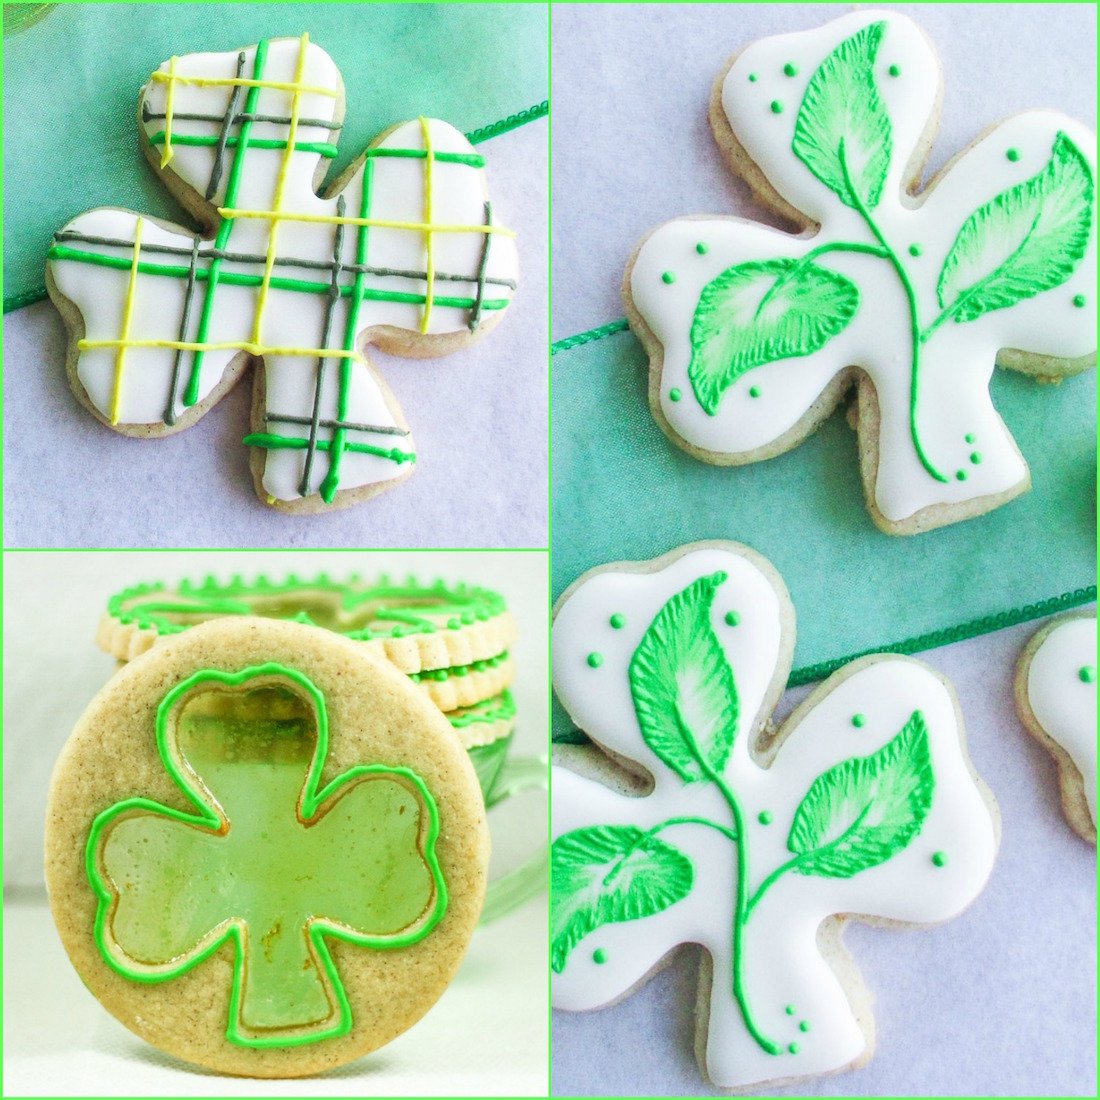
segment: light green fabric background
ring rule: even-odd
[[[856,439],[839,411],[798,448],[773,460],[737,468],[718,468],[695,460],[668,441],[650,415],[646,398],[647,362],[640,344],[628,331],[553,355],[553,586],[555,597],[584,571],[612,561],[647,559],[694,540],[727,539],[743,542],[769,557],[786,579],[798,616],[795,670],[1019,609],[1096,583],[1096,376],[1092,371],[1057,384],[1042,384],[1011,371],[996,370],[992,387],[995,403],[1032,470],[1033,490],[985,516],[914,537],[896,538],[878,532],[866,511],[858,472]],[[569,720],[557,709],[555,733]]]
[[[548,98],[547,8],[539,4],[317,4],[59,4],[38,24],[4,41],[4,295],[7,300],[42,285],[44,257],[53,231],[74,215],[97,205],[120,206],[179,221],[180,213],[144,162],[138,146],[136,115],[138,90],[153,69],[173,54],[234,49],[264,37],[297,36],[305,31],[332,56],[342,72],[346,90],[345,128],[331,172],[337,175],[376,134],[393,123],[424,114],[446,120],[465,132],[482,128]]]

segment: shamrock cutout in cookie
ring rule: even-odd
[[[871,1021],[866,996],[838,941],[847,913],[916,925],[954,918],[979,894],[989,875],[998,843],[992,799],[972,773],[962,745],[962,723],[953,691],[934,671],[910,658],[880,655],[852,663],[823,683],[775,733],[766,724],[787,679],[793,648],[793,610],[781,579],[759,555],[733,543],[706,543],[684,548],[656,561],[597,570],[574,584],[557,611],[553,631],[554,687],[574,722],[617,761],[653,777],[652,793],[631,798],[620,772],[612,780],[618,790],[558,766],[553,778],[552,953],[555,1007],[581,1011],[607,1005],[631,991],[680,943],[701,943],[712,962],[704,1069],[717,1086],[738,1088],[858,1066],[869,1058]]]
[[[49,252],[47,284],[72,333],[68,364],[72,388],[98,419],[125,434],[156,437],[188,427],[214,406],[250,365],[258,362],[250,436],[253,475],[260,498],[285,511],[307,511],[364,500],[411,472],[416,453],[400,410],[361,350],[369,342],[396,354],[422,357],[450,353],[493,326],[515,290],[516,256],[511,231],[495,223],[484,180],[484,158],[449,124],[423,118],[391,127],[324,194],[317,194],[342,123],[344,86],[332,59],[303,35],[301,39],[275,39],[238,51],[173,58],[158,69],[140,95],[140,124],[147,156],[202,230],[198,233],[118,209],[93,210],[60,229]]]
[[[1096,362],[1096,262],[1095,137],[1075,121],[1049,111],[1031,111],[1001,123],[973,144],[914,199],[938,112],[939,70],[935,53],[917,26],[897,12],[859,12],[812,31],[764,39],[738,54],[715,85],[710,117],[720,147],[763,203],[805,230],[797,237],[739,218],[684,218],[660,227],[642,243],[626,275],[624,290],[630,321],[651,356],[650,404],[669,437],[700,459],[721,465],[746,464],[792,449],[824,420],[852,383],[858,384],[858,434],[866,499],[875,523],[889,534],[911,534],[989,511],[1030,488],[1029,469],[992,403],[988,387],[994,363],[1048,378],[1072,374]]]
[[[104,960],[123,976],[142,983],[176,979],[204,962],[228,941],[235,948],[226,1033],[229,1042],[248,1047],[291,1047],[349,1033],[352,1013],[328,942],[339,941],[365,949],[399,949],[424,939],[444,916],[448,896],[434,848],[440,823],[434,799],[421,778],[408,767],[355,766],[320,786],[329,746],[325,698],[305,675],[278,665],[262,665],[234,674],[203,670],[171,689],[157,710],[156,737],[164,767],[197,813],[183,812],[138,796],[116,803],[96,816],[87,841],[86,866],[98,903],[94,934]]]

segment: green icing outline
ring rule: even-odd
[[[190,972],[231,940],[235,948],[226,1037],[234,1045],[262,1049],[299,1046],[349,1034],[353,1025],[351,1005],[324,938],[328,936],[356,946],[382,950],[407,947],[425,938],[441,922],[448,905],[448,891],[434,846],[441,830],[438,806],[423,779],[408,767],[375,764],[353,766],[317,791],[328,750],[328,717],[323,693],[302,672],[271,662],[230,673],[201,669],[171,689],[158,706],[155,725],[157,748],[164,768],[178,788],[199,811],[197,815],[179,811],[143,797],[125,799],[100,812],[93,821],[85,848],[85,869],[98,904],[92,932],[101,957],[113,971],[130,980],[148,984],[170,980]],[[385,936],[357,933],[318,918],[309,923],[309,939],[331,987],[340,1018],[332,1027],[297,1036],[247,1036],[239,1030],[240,1001],[244,974],[244,941],[239,918],[233,919],[217,938],[173,967],[152,972],[131,968],[114,956],[107,944],[107,924],[118,892],[112,890],[101,875],[97,859],[105,832],[118,816],[139,810],[154,813],[195,827],[221,829],[223,819],[210,810],[210,804],[177,766],[169,747],[169,716],[181,698],[206,682],[234,688],[255,678],[287,678],[305,692],[315,707],[317,739],[300,802],[302,819],[307,822],[338,789],[365,775],[392,775],[411,783],[428,815],[428,827],[420,853],[432,877],[435,897],[431,912],[414,931]]]

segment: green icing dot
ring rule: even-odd
[[[1087,665],[1080,668],[1078,675],[1082,683],[1093,683],[1096,679],[1096,666]]]
[[[796,1011],[794,1004],[789,1004],[785,1008],[786,1015],[793,1016]]]
[[[615,613],[610,616],[609,622],[612,628],[617,629],[621,629],[625,623],[625,619],[623,615],[619,613]]]
[[[760,812],[758,815],[758,821],[763,825],[767,825],[773,822],[773,814],[769,811],[765,810]]]
[[[896,77],[900,76],[900,67],[896,64],[891,64],[888,69],[888,72],[891,77]]]
[[[970,461],[972,464],[977,465],[981,463],[982,457],[980,453],[975,451],[970,454]]]
[[[669,399],[674,402],[678,402],[682,399],[682,394],[681,390],[677,388],[674,388],[669,391]]]
[[[918,257],[922,254],[923,250],[921,245],[917,243],[913,243],[908,247],[909,254],[914,257]]]
[[[800,1047],[797,1042],[791,1042],[788,1047],[789,1052],[793,1055],[799,1053]]]
[[[866,718],[862,713],[853,714],[851,721],[852,725],[857,728],[862,728],[866,723]]]
[[[604,658],[599,652],[591,652],[587,658],[587,664],[592,668],[597,668],[602,665]]]
[[[783,71],[786,76],[792,77],[798,74],[798,68],[792,63],[789,62],[784,65]]]
[[[695,245],[696,251],[699,255],[703,255],[707,254],[709,250],[709,246],[704,242],[700,242]]]
[[[665,271],[661,277],[662,281],[667,285],[673,284],[676,280],[676,276],[674,272],[670,271]]]
[[[598,948],[594,950],[592,957],[595,963],[601,965],[607,961],[607,952],[602,948]]]
[[[1087,299],[1084,295],[1078,294],[1073,299],[1073,305],[1078,308],[1084,308],[1087,303]]]
[[[811,1026],[808,1020],[802,1020],[799,1025],[800,1030],[804,1033],[808,1032]]]
[[[970,444],[974,443],[976,438],[973,433],[969,433],[964,436],[966,442]]]
[[[729,626],[737,626],[740,622],[740,616],[738,612],[731,610],[726,613],[724,617],[725,623]]]
[[[947,862],[947,857],[945,853],[941,851],[938,851],[932,854],[931,860],[934,866],[941,868],[945,866]]]
[[[781,113],[784,108],[782,103],[777,100],[772,100],[770,107],[772,113],[777,115]]]
[[[963,469],[961,469],[956,471],[956,479],[961,482],[967,480],[967,472]]]
[[[761,392],[759,388],[755,386],[751,386],[749,390],[750,397],[754,398],[758,398]]]
[[[1017,162],[1020,158],[1020,154],[1018,150],[1014,148],[1009,148],[1005,155],[1010,162]]]
[[[758,78],[756,73],[749,73],[748,78],[749,82],[756,82]]]

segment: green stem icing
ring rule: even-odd
[[[936,480],[946,483],[950,480],[935,467],[925,453],[917,428],[917,411],[919,386],[920,349],[922,341],[916,293],[904,265],[873,219],[850,176],[843,138],[837,150],[845,181],[857,210],[878,242],[897,273],[907,299],[911,325],[910,406],[909,411],[910,431],[915,450],[924,469]]]
[[[854,242],[831,242],[816,247],[807,253],[777,279],[764,295],[757,307],[754,317],[758,318],[767,304],[784,285],[795,278],[811,263],[820,256],[835,252],[865,254],[889,259],[889,251],[882,247]]]

